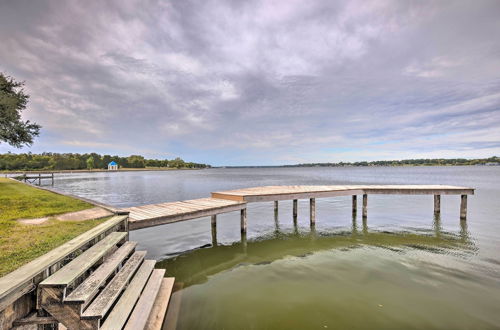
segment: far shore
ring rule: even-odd
[[[117,172],[140,171],[163,171],[186,170],[201,170],[204,168],[157,168],[150,167],[146,168],[124,168],[117,170],[97,169],[87,170],[89,169],[69,170],[22,170],[10,171],[6,170],[0,171],[0,173],[5,174],[13,174],[36,173],[88,173],[111,172]]]

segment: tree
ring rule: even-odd
[[[180,168],[184,167],[205,168],[210,167],[209,165],[190,162],[186,163],[180,158],[171,161],[165,160],[157,160],[145,159],[144,157],[136,155],[131,156],[132,165],[129,165],[128,158],[124,157],[106,155],[102,156],[95,153],[87,153],[83,154],[73,153],[55,153],[45,152],[41,154],[24,153],[16,154],[10,152],[5,154],[0,154],[0,170],[66,170],[107,168],[107,164],[112,161],[118,162],[119,167],[143,166],[148,163],[148,166]],[[485,164],[486,160],[478,160]]]
[[[169,165],[170,167],[181,168],[185,166],[185,162],[180,158],[178,157],[173,160],[171,160],[169,161]]]
[[[107,168],[108,165],[112,160],[110,155],[104,155],[102,158],[102,164],[101,168]]]
[[[92,170],[94,167],[94,159],[91,155],[86,161],[87,169]]]
[[[128,157],[128,161],[129,167],[136,168],[144,168],[145,166],[145,159],[143,156],[137,155],[132,155]]]
[[[30,95],[25,94],[23,87],[25,82],[16,82],[13,78],[0,73],[0,141],[6,142],[15,147],[19,148],[25,145],[32,145],[34,137],[39,135],[39,131],[41,126],[35,123],[32,123],[28,120],[24,122],[21,118],[21,112],[25,110]]]

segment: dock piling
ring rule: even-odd
[[[355,235],[358,233],[357,219],[355,218],[357,218],[355,213],[353,213],[352,220],[352,234]]]
[[[212,215],[211,218],[211,226],[212,242],[212,246],[217,246],[217,215]]]
[[[245,208],[240,210],[240,215],[241,233],[244,234],[246,233],[247,229],[247,209]]]
[[[442,227],[441,224],[441,217],[439,213],[435,213],[434,215],[433,224],[433,228],[435,233],[435,237],[440,238],[441,236]]]
[[[460,212],[460,218],[461,220],[465,220],[466,219],[467,209],[467,195],[461,195]]]
[[[439,214],[440,212],[440,195],[434,195],[434,214]]]
[[[298,201],[299,200],[295,199],[293,201],[293,219],[295,223],[297,221],[298,207]]]
[[[315,223],[316,211],[316,207],[315,198],[310,198],[310,223],[312,227]]]
[[[352,211],[353,215],[357,213],[357,195],[353,195],[352,198]]]
[[[364,235],[368,234],[368,228],[367,221],[367,217],[363,217],[362,220],[362,231]]]
[[[366,218],[367,216],[367,204],[368,196],[367,194],[363,194],[363,198],[362,213],[363,218]]]
[[[274,217],[276,223],[278,220],[278,201],[274,201]]]
[[[467,225],[467,221],[465,219],[461,219],[460,222],[460,237],[463,242],[465,242],[469,240],[470,239]]]
[[[246,232],[242,232],[241,235],[241,243],[244,255],[245,254],[247,253],[247,234]]]

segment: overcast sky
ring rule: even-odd
[[[209,0],[187,1],[46,1],[0,0],[0,71],[26,82],[26,90],[32,96],[24,117],[43,125],[42,133],[32,147],[19,150],[0,143],[0,152],[14,151],[94,152],[121,155],[138,154],[158,158],[182,157],[187,160],[220,165],[259,165],[387,159],[500,156],[500,1],[380,1],[233,1]]]

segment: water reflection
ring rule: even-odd
[[[470,232],[469,234],[467,222],[465,219],[460,219],[460,228],[461,228],[460,232],[460,236],[464,242],[470,240]]]
[[[468,235],[466,222],[461,223],[462,228],[459,234],[441,231],[439,215],[434,220],[434,228],[429,230],[389,232],[368,230],[366,218],[363,219],[361,232],[358,231],[356,217],[352,218],[352,229],[336,232],[325,232],[317,231],[315,225],[311,226],[310,231],[301,232],[296,225],[291,232],[281,232],[278,226],[273,233],[249,240],[248,241],[246,233],[242,233],[240,242],[236,242],[230,245],[220,245],[214,244],[183,253],[175,257],[158,262],[156,267],[168,269],[168,276],[173,276],[187,287],[191,285],[205,282],[208,276],[245,264],[266,264],[290,256],[306,256],[321,251],[336,249],[347,250],[370,246],[386,248],[398,252],[407,249],[425,250],[440,254],[445,254],[449,251],[459,251],[463,253],[473,253],[475,248]]]
[[[441,218],[440,213],[436,213],[434,214],[433,225],[434,232],[436,236],[436,237],[440,237],[442,229],[441,220]]]

